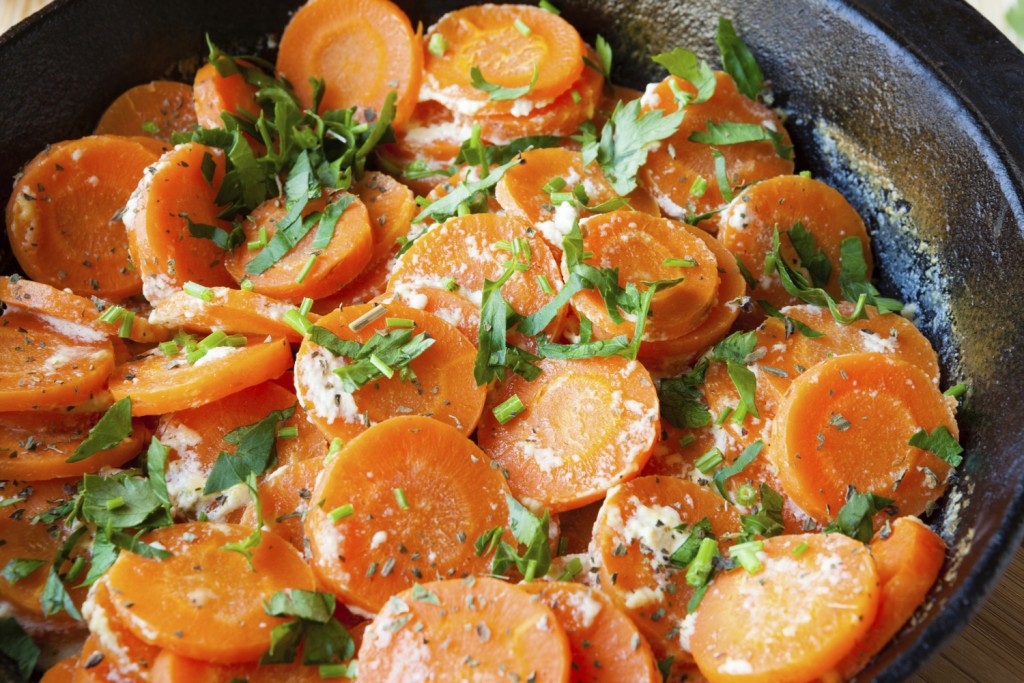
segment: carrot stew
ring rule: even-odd
[[[966,385],[941,390],[937,354],[900,303],[875,289],[869,230],[840,192],[795,167],[793,146],[756,60],[726,17],[718,21],[721,71],[683,47],[653,57],[668,73],[641,92],[612,84],[613,50],[601,35],[586,41],[552,4],[462,6],[424,30],[389,0],[309,0],[284,27],[275,60],[224,53],[210,33],[208,54],[193,83],[155,82],[134,87],[112,103],[90,137],[54,143],[25,165],[6,210],[7,233],[23,274],[0,278],[0,343],[7,353],[0,383],[0,644],[25,681],[44,670],[46,681],[220,681],[412,680],[809,682],[853,679],[922,606],[946,559],[946,543],[926,522],[964,458],[955,415]]]

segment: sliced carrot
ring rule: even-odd
[[[719,443],[715,430],[708,428],[682,429],[675,427],[662,420],[660,440],[656,444],[649,460],[642,472],[642,476],[656,475],[677,477],[687,479],[693,476],[696,461]]]
[[[751,293],[752,297],[766,300],[776,308],[801,302],[786,292],[777,274],[765,278],[764,266],[766,255],[771,254],[774,231],[789,231],[798,223],[813,236],[816,248],[826,256],[832,268],[827,282],[819,284],[833,296],[840,296],[839,277],[841,266],[841,242],[853,236],[860,240],[869,278],[872,271],[871,249],[865,226],[859,214],[839,192],[820,181],[800,176],[779,176],[756,184],[740,192],[718,218],[718,238],[742,262],[759,285]],[[807,272],[788,235],[780,235],[782,256],[797,269]]]
[[[79,657],[75,655],[60,660],[48,668],[40,679],[40,683],[72,683]]]
[[[553,611],[559,623],[566,631],[572,653],[571,680],[598,683],[628,681],[658,683],[662,680],[650,647],[630,618],[620,610],[600,591],[576,583],[560,582],[532,582],[519,584],[519,588],[532,595],[540,595],[540,601]]]
[[[587,218],[581,222],[584,248],[594,255],[585,262],[598,267],[618,267],[620,287],[631,281],[642,291],[648,287],[641,282],[685,278],[682,282],[661,289],[654,295],[643,339],[654,341],[677,338],[698,328],[707,317],[715,302],[720,280],[716,255],[698,234],[698,229],[679,222],[635,212],[616,211]],[[571,299],[575,310],[593,322],[595,338],[608,338],[620,335],[633,336],[636,322],[628,320],[616,324],[609,315],[605,302],[596,289],[582,290]],[[684,259],[691,265],[684,267],[671,264],[670,259]],[[563,275],[568,276],[563,261]]]
[[[202,514],[214,521],[237,521],[249,499],[248,491],[242,485],[217,494],[202,495],[202,491],[221,451],[235,454],[239,445],[224,440],[235,429],[257,423],[274,411],[296,407],[293,416],[280,424],[278,430],[297,430],[294,437],[277,437],[275,444],[278,465],[310,459],[318,459],[326,454],[327,445],[319,430],[307,421],[292,392],[272,382],[264,382],[198,407],[161,415],[154,434],[169,450],[166,476],[167,486],[176,516],[193,519]]]
[[[392,256],[364,269],[360,275],[333,294],[316,300],[311,310],[316,314],[325,315],[335,309],[341,307],[370,302],[384,293],[392,270],[396,262]]]
[[[241,553],[223,549],[224,544],[242,542],[251,530],[238,525],[209,523],[186,523],[157,529],[141,537],[148,543],[159,543],[173,555],[163,560],[146,558],[133,553],[121,553],[106,575],[117,616],[134,635],[144,641],[189,657],[228,664],[255,660],[269,648],[271,630],[286,620],[266,614],[263,603],[277,592],[289,589],[315,590],[315,579],[299,553],[285,541],[269,531],[264,531],[259,545],[251,549],[252,570]]]
[[[715,304],[701,324],[690,332],[678,338],[659,341],[641,341],[637,357],[652,371],[668,375],[678,374],[691,364],[708,348],[722,339],[732,327],[741,312],[741,300],[747,293],[746,282],[732,254],[713,236],[702,230],[695,233],[715,255],[720,280]]]
[[[47,322],[35,315],[8,310],[0,319],[0,347],[6,350],[6,361],[0,371],[0,411],[23,411],[63,407],[87,401],[102,390],[113,368],[114,356],[111,344],[104,333],[52,318]]]
[[[260,108],[255,98],[257,88],[247,82],[241,72],[225,76],[220,75],[212,63],[207,63],[197,71],[193,85],[193,93],[196,119],[202,128],[224,128],[224,123],[220,114],[225,113],[256,118],[260,113]]]
[[[763,542],[762,568],[753,573],[741,567],[718,575],[700,604],[690,639],[693,655],[703,675],[713,683],[773,683],[777,681],[813,681],[837,664],[871,625],[880,604],[879,575],[870,552],[862,543],[841,535],[804,534],[771,538]]]
[[[491,392],[478,432],[479,446],[509,474],[509,485],[516,497],[556,511],[574,509],[600,499],[610,487],[639,473],[648,458],[659,433],[658,402],[653,380],[641,364],[617,356],[571,360],[546,359],[539,363],[541,375],[530,382],[514,374]],[[516,395],[524,407],[523,412],[502,425],[493,410]]]
[[[46,316],[102,331],[113,338],[120,333],[121,321],[105,322],[99,319],[101,313],[110,305],[102,300],[90,299],[48,285],[23,278],[16,279],[0,275],[0,300],[8,305],[39,315]],[[151,343],[163,341],[169,336],[169,332],[150,323],[144,315],[136,314],[132,317],[131,326],[127,338],[134,341]]]
[[[447,14],[427,32],[426,41],[444,42],[445,50],[439,55],[428,52],[424,64],[424,99],[433,99],[458,112],[460,103],[470,113],[487,113],[489,105],[489,94],[472,86],[471,71],[475,66],[487,82],[505,88],[519,88],[533,85],[524,97],[534,102],[552,100],[568,90],[583,71],[584,44],[575,28],[559,16],[533,6],[484,4],[466,7]],[[529,29],[525,32],[517,28],[517,21]]]
[[[95,583],[83,608],[83,615],[88,622],[91,634],[83,647],[74,679],[75,683],[127,680],[147,681],[160,649],[140,639],[129,630],[118,615],[106,579],[101,579]]]
[[[740,530],[740,519],[729,504],[715,493],[692,482],[672,477],[647,476],[635,479],[610,491],[599,514],[594,530],[594,550],[601,589],[635,622],[660,660],[672,655],[679,664],[692,661],[688,650],[680,641],[680,629],[687,614],[687,604],[695,590],[686,583],[686,570],[673,567],[668,558],[691,534],[678,528],[682,525],[694,525],[707,517],[716,536]]]
[[[665,216],[681,219],[688,213],[699,215],[719,208],[726,203],[716,179],[712,146],[688,140],[691,134],[705,131],[709,123],[735,122],[761,125],[783,134],[782,145],[792,144],[778,116],[771,109],[746,97],[738,91],[732,78],[723,72],[716,72],[716,89],[714,95],[704,103],[687,105],[685,118],[676,133],[664,140],[659,148],[650,152],[638,176],[658,202]],[[780,157],[769,141],[720,146],[719,150],[724,157],[729,185],[734,188],[777,176],[793,174],[794,161]],[[668,114],[679,110],[672,86],[695,95],[695,88],[687,81],[671,76],[661,82],[650,86],[642,101],[644,113],[658,109]],[[707,189],[699,197],[691,191],[698,179],[703,179]],[[717,223],[713,220],[702,221],[701,226],[712,231]]]
[[[447,675],[452,680],[505,680],[568,681],[570,675],[571,653],[568,637],[552,611],[543,602],[508,584],[489,577],[472,580],[436,581],[401,593],[384,607],[367,629],[358,656],[360,681],[431,680]]]
[[[471,434],[480,418],[487,389],[475,385],[472,372],[476,353],[472,344],[454,327],[434,315],[393,302],[387,307],[388,313],[355,332],[350,325],[373,309],[374,305],[350,306],[322,317],[318,324],[340,338],[365,344],[377,333],[387,330],[387,318],[395,318],[413,321],[413,335],[426,333],[435,343],[407,364],[415,376],[404,380],[398,371],[394,377],[375,380],[349,393],[334,370],[350,363],[344,356],[336,357],[327,349],[307,338],[300,347],[295,364],[296,387],[299,398],[309,417],[326,435],[347,440],[366,430],[370,426],[396,416],[414,414],[429,416],[453,426],[466,435]]]
[[[409,232],[411,220],[418,212],[413,192],[392,177],[380,172],[370,171],[352,186],[352,192],[358,196],[367,209],[372,235],[373,248],[369,262],[370,267],[388,258],[396,248],[398,240]]]
[[[768,455],[777,468],[785,492],[801,508],[821,523],[835,517],[845,502],[849,485],[862,493],[873,493],[893,500],[900,514],[918,515],[943,494],[952,467],[933,453],[909,445],[910,438],[922,428],[930,433],[944,425],[955,439],[958,430],[953,410],[955,399],[943,396],[920,368],[884,354],[865,353],[840,356],[819,364],[793,381],[783,398],[774,421]]]
[[[583,169],[581,153],[561,148],[528,149],[522,156],[523,163],[506,171],[496,187],[496,198],[503,209],[509,214],[535,226],[556,254],[561,254],[562,241],[571,228],[576,215],[584,217],[594,215],[588,210],[575,211],[571,203],[566,203],[559,208],[552,204],[551,195],[542,188],[559,178],[566,182],[560,192],[571,192],[578,183],[582,185],[589,200],[588,205],[595,206],[616,198],[616,194],[598,167],[593,164]],[[624,208],[660,216],[657,205],[645,191],[639,188],[628,196],[629,206]]]
[[[158,80],[130,88],[115,99],[103,113],[95,130],[96,135],[148,136],[161,140],[170,140],[172,133],[189,131],[197,125],[196,110],[194,104],[192,87],[188,84],[171,81]]]
[[[155,415],[200,406],[276,377],[288,369],[292,361],[290,348],[284,338],[265,340],[250,339],[245,347],[221,347],[213,350],[192,364],[188,363],[185,350],[180,350],[174,357],[168,357],[160,349],[153,349],[130,361],[117,367],[110,381],[109,390],[116,400],[131,395],[133,415]]]
[[[55,629],[64,629],[79,624],[65,610],[44,619],[41,600],[52,562],[70,531],[59,520],[51,525],[33,524],[31,519],[76,495],[76,481],[72,479],[54,479],[45,481],[27,482],[9,480],[0,482],[0,493],[5,503],[0,512],[0,566],[5,567],[14,559],[38,560],[45,562],[31,573],[14,583],[0,578],[0,600],[11,607],[15,614],[25,617],[23,625],[31,631],[42,633]],[[66,587],[76,607],[80,607],[86,596],[86,589],[74,587],[70,582]],[[60,570],[67,571],[71,565],[70,560]]]
[[[192,236],[188,223],[212,226],[226,232],[230,232],[230,223],[218,217],[220,210],[215,201],[225,170],[225,155],[222,150],[194,143],[185,143],[164,154],[153,168],[147,169],[129,201],[123,218],[127,231],[132,260],[142,277],[144,295],[153,304],[190,281],[209,286],[230,286],[234,284],[223,264],[224,251],[211,240]],[[212,166],[212,173],[209,180],[204,176]]]
[[[335,225],[327,247],[322,250],[314,249],[318,228],[313,228],[286,254],[262,273],[249,273],[245,267],[263,251],[249,249],[248,243],[258,243],[262,232],[270,239],[277,233],[277,223],[286,217],[287,209],[281,197],[266,201],[257,207],[243,224],[247,240],[225,256],[225,266],[238,283],[248,279],[252,283],[254,291],[297,304],[305,297],[316,299],[333,294],[356,277],[369,262],[372,251],[373,238],[367,210],[361,201],[355,199],[347,206]],[[325,211],[326,204],[347,201],[352,197],[344,192],[333,192],[330,197],[309,201],[302,215]]]
[[[146,168],[158,158],[148,147],[130,138],[105,135],[88,137],[51,146],[35,157],[25,168],[15,184],[6,212],[7,232],[13,253],[28,277],[60,289],[69,288],[78,295],[117,299],[137,294],[141,289],[140,275],[133,266],[124,229],[120,222],[121,213]]]
[[[413,284],[402,282],[395,291],[386,293],[377,299],[386,306],[391,301],[397,301],[405,305],[423,310],[440,318],[455,327],[475,346],[478,342],[480,315],[480,310],[477,305],[457,293],[431,286],[418,287]],[[527,339],[513,330],[508,336],[516,343],[525,346]]]
[[[408,175],[400,174],[398,178],[418,195],[425,196],[434,187],[449,177],[444,171],[450,167],[459,153],[462,141],[469,138],[472,132],[469,124],[455,121],[454,114],[441,104],[427,100],[417,103],[410,119],[403,129],[396,132],[394,142],[381,144],[376,149],[378,156],[386,162],[400,171],[404,171],[408,165],[415,162],[422,172]]]
[[[388,0],[311,0],[294,14],[284,30],[278,51],[277,68],[293,85],[297,93],[307,107],[311,105],[313,88],[308,79],[321,77],[325,82],[323,108],[328,109],[356,107],[371,108],[379,114],[389,91],[396,91],[398,95],[393,125],[399,129],[409,119],[419,95],[423,66],[423,48],[420,39],[403,10]]]
[[[418,238],[408,250],[400,256],[389,281],[389,290],[400,293],[403,287],[420,288],[426,286],[444,289],[448,278],[453,280],[458,294],[479,305],[485,279],[496,281],[503,273],[511,254],[496,247],[499,242],[525,238],[530,246],[531,258],[528,270],[514,273],[501,289],[502,296],[517,312],[526,315],[536,312],[553,299],[561,283],[559,269],[549,248],[537,235],[530,236],[529,225],[511,217],[491,214],[472,214],[453,218]],[[555,337],[564,318],[564,311],[549,324],[548,333]],[[546,295],[537,276],[546,278],[553,291]]]
[[[881,584],[881,596],[878,612],[868,631],[852,650],[836,667],[844,679],[851,679],[866,665],[870,658],[882,650],[922,605],[935,582],[945,560],[946,546],[941,538],[915,517],[902,517],[892,522],[890,535],[886,537],[877,536],[868,547],[876,563]]]
[[[353,439],[330,461],[319,479],[304,523],[312,554],[312,565],[320,580],[351,609],[374,613],[382,608],[390,596],[411,586],[414,581],[488,573],[491,558],[477,556],[473,544],[483,533],[506,524],[506,480],[473,442],[451,427],[426,417],[397,417],[381,423]]]
[[[288,664],[274,664],[262,665],[255,662],[229,665],[212,663],[179,655],[168,649],[160,651],[155,661],[150,678],[151,683],[228,683],[232,681],[244,681],[248,683],[321,683],[325,680],[333,680],[321,676],[319,667],[303,665],[300,659]],[[336,681],[351,681],[346,677],[337,677]]]
[[[727,413],[728,417],[721,425],[721,430],[725,432],[718,440],[724,440],[727,445],[722,448],[728,460],[738,455],[743,449],[758,439],[769,440],[765,429],[778,410],[778,402],[773,393],[758,382],[753,404],[758,408],[758,416],[748,413],[744,415],[739,394],[729,374],[727,364],[720,362],[711,362],[705,374],[705,381],[702,387],[704,399],[713,417]],[[743,417],[741,421],[735,413],[738,409]]]
[[[216,287],[206,290],[207,299],[193,296],[184,291],[176,291],[159,301],[150,316],[150,322],[165,327],[207,332],[217,329],[230,333],[283,337],[294,343],[300,342],[303,336],[284,321],[284,316],[293,306],[256,292],[223,287]],[[307,317],[312,323],[319,317],[311,312]]]
[[[149,430],[139,422],[134,425],[131,434],[115,446],[95,453],[87,458],[73,463],[66,462],[86,437],[100,416],[95,414],[31,412],[0,413],[0,480],[40,481],[61,477],[76,477],[86,473],[94,473],[105,467],[118,467],[137,455],[149,434]]]
[[[308,458],[303,460],[290,462],[277,468],[268,475],[260,485],[259,491],[264,527],[273,531],[296,547],[300,552],[304,552],[306,547],[306,538],[303,526],[303,519],[308,511],[318,475],[324,470],[324,464],[322,458]],[[255,506],[250,503],[241,517],[240,523],[249,526],[254,526],[257,520]]]
[[[805,305],[784,307],[780,312],[824,335],[811,338],[794,330],[787,338],[784,322],[768,318],[757,332],[760,347],[764,347],[765,355],[757,362],[762,371],[765,366],[779,372],[764,371],[759,374],[759,384],[772,391],[779,400],[794,378],[809,368],[834,356],[853,353],[872,352],[884,353],[916,365],[928,375],[937,387],[940,377],[937,354],[926,337],[908,320],[896,314],[879,315],[873,306],[864,307],[868,317],[844,326],[837,323],[827,308]],[[851,315],[856,307],[851,302],[839,303],[839,310],[845,315]]]

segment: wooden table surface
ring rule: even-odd
[[[1020,549],[1006,574],[980,611],[971,622],[942,652],[937,654],[911,683],[1003,683],[1024,682],[1024,549]],[[51,0],[0,0],[0,33],[27,15],[47,4]],[[1003,12],[1008,3],[997,0],[975,0],[975,4],[984,12]],[[1000,24],[1001,16],[991,14],[995,23]]]

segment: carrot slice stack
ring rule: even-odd
[[[204,128],[224,128],[224,123],[220,114],[227,113],[255,118],[260,114],[260,108],[255,99],[257,88],[247,82],[241,73],[236,73],[223,77],[212,63],[207,63],[196,72],[193,87],[193,93],[196,117],[200,126]]]

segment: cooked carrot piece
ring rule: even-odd
[[[95,129],[96,135],[147,136],[161,140],[170,140],[171,134],[177,132],[185,132],[194,128],[197,124],[192,87],[185,83],[158,80],[130,88],[119,96],[107,107]]]
[[[456,328],[475,346],[478,342],[480,315],[480,310],[477,305],[457,293],[431,286],[418,287],[413,284],[402,282],[395,292],[387,292],[377,299],[386,306],[392,301],[397,301],[403,304],[435,315]],[[508,335],[513,342],[525,346],[528,340],[514,330]]]
[[[204,289],[206,298],[196,297],[184,291],[176,291],[159,301],[150,316],[150,322],[164,327],[209,332],[218,329],[230,333],[283,337],[294,343],[300,342],[303,336],[284,321],[285,313],[295,307],[256,292],[222,287]],[[311,313],[306,316],[312,322],[318,320],[316,314]]]
[[[405,236],[409,231],[411,221],[418,211],[412,191],[390,176],[371,170],[352,186],[352,192],[358,196],[367,210],[372,236],[373,249],[368,263],[370,267],[388,258],[396,248],[398,239]]]
[[[588,206],[596,206],[618,197],[596,164],[583,168],[582,155],[578,152],[560,148],[529,149],[521,155],[524,163],[507,170],[496,187],[496,197],[500,205],[508,214],[521,219],[539,230],[554,253],[560,254],[563,240],[570,230],[577,215],[584,217],[594,215],[591,211],[575,209],[572,202],[566,202],[554,207],[550,192],[543,189],[553,182],[563,185],[556,191],[564,193],[572,192],[575,186],[581,184],[589,200]],[[660,216],[658,207],[644,190],[638,188],[628,198],[630,206],[624,208]]]
[[[773,683],[777,681],[812,681],[828,671],[844,657],[869,628],[879,607],[879,575],[870,552],[862,543],[838,534],[806,534],[774,537],[764,541],[762,565],[755,573],[741,567],[717,576],[698,609],[689,645],[702,674],[713,683]]]
[[[441,104],[428,100],[417,103],[411,118],[402,130],[396,131],[395,142],[381,144],[376,148],[377,156],[400,171],[399,179],[418,195],[425,196],[437,185],[450,177],[444,172],[450,167],[459,153],[462,141],[469,138],[472,131],[470,125],[456,121],[453,113]],[[407,175],[403,172],[411,164],[419,168],[419,172]]]
[[[533,85],[523,97],[535,102],[552,100],[568,90],[583,71],[584,44],[575,28],[559,16],[533,6],[484,4],[466,7],[447,14],[430,29],[424,40],[440,42],[446,46],[442,54],[427,53],[424,65],[424,99],[433,99],[458,112],[461,105],[473,113],[487,114],[503,102],[489,103],[489,93],[472,86],[471,70],[476,67],[486,82],[504,88],[522,88]],[[528,28],[528,32],[517,29],[517,21]]]
[[[311,571],[295,548],[272,532],[264,531],[259,545],[251,549],[252,570],[241,553],[223,549],[224,544],[242,542],[251,530],[239,525],[211,523],[184,523],[155,530],[141,537],[147,543],[159,543],[173,555],[163,560],[146,558],[133,553],[121,553],[108,572],[107,579],[117,616],[134,635],[144,641],[188,657],[229,664],[255,660],[269,648],[271,630],[286,620],[266,614],[263,602],[279,591],[289,589],[314,590],[316,583]]]
[[[856,237],[861,243],[869,280],[872,272],[872,260],[869,240],[863,221],[857,212],[839,192],[820,181],[800,176],[779,176],[754,185],[742,191],[718,217],[718,238],[742,262],[759,285],[751,293],[752,298],[765,300],[776,308],[801,302],[784,290],[777,273],[767,278],[764,271],[765,257],[771,253],[774,232],[797,231],[780,236],[781,252],[788,263],[809,275],[808,280],[836,297],[840,296],[839,277],[841,269],[841,243],[845,238]],[[803,235],[803,231],[809,232],[814,242],[814,250],[805,248],[805,256],[815,255],[811,263],[803,263],[794,245],[794,234]],[[818,254],[823,254],[828,263],[827,268]]]
[[[679,222],[635,212],[616,211],[587,218],[581,222],[584,249],[594,255],[585,262],[598,267],[618,267],[620,287],[631,281],[642,291],[648,287],[641,282],[684,278],[682,282],[662,288],[654,295],[643,339],[654,341],[677,338],[693,331],[701,325],[715,304],[720,280],[716,255],[698,234],[698,229]],[[598,290],[588,289],[577,294],[571,299],[575,310],[593,322],[595,338],[610,338],[622,334],[632,337],[636,323],[627,319],[618,324],[609,316],[605,302]],[[685,260],[686,266],[675,265],[673,259]],[[567,276],[563,261],[563,275]]]
[[[228,683],[232,681],[244,681],[248,683],[321,683],[326,680],[335,680],[341,682],[353,680],[346,677],[330,678],[321,676],[319,667],[303,665],[300,660],[287,664],[274,664],[262,665],[255,662],[229,665],[212,663],[180,655],[166,648],[157,655],[150,677],[150,683]]]
[[[78,655],[74,655],[61,660],[49,667],[40,679],[40,683],[73,683],[73,678],[79,659]]]
[[[541,602],[553,611],[559,623],[566,631],[572,653],[571,681],[600,683],[628,681],[658,683],[662,680],[650,647],[630,618],[620,610],[600,591],[576,583],[560,582],[531,582],[519,584],[519,588],[532,595],[539,595]]]
[[[772,392],[762,386],[763,382],[758,382],[754,398],[754,403],[758,410],[758,416],[743,412],[740,396],[729,374],[727,364],[720,362],[711,362],[705,374],[705,381],[702,387],[704,399],[712,416],[717,418],[725,412],[729,415],[720,428],[726,432],[719,437],[718,441],[724,441],[726,445],[722,449],[729,460],[738,455],[744,448],[758,439],[768,440],[768,435],[763,431],[778,410],[778,402]],[[741,421],[735,413],[738,408],[742,419]]]
[[[423,416],[397,417],[376,425],[347,443],[320,475],[304,524],[312,553],[312,565],[320,580],[351,609],[374,613],[382,608],[390,596],[410,586],[417,578],[458,577],[488,573],[491,560],[474,552],[474,542],[489,529],[506,525],[506,480],[473,442],[451,427]]]
[[[260,422],[272,412],[295,408],[294,415],[278,424],[278,433],[291,434],[294,429],[295,436],[278,436],[275,442],[276,462],[281,465],[311,459],[319,459],[327,453],[327,443],[318,429],[307,420],[293,393],[273,382],[264,382],[201,406],[162,415],[153,434],[169,449],[166,476],[167,486],[174,513],[181,518],[194,519],[202,515],[214,521],[237,522],[250,498],[247,489],[240,485],[220,492],[203,495],[206,482],[221,452],[236,454],[240,445],[225,440],[226,436],[234,430]]]
[[[66,462],[86,437],[100,416],[95,414],[37,412],[0,413],[0,480],[40,481],[61,477],[74,477],[97,472],[104,467],[118,467],[137,455],[150,432],[140,423],[136,423],[130,435],[115,446],[95,453],[87,458],[73,463]]]
[[[309,508],[317,477],[324,469],[323,458],[308,458],[303,460],[290,462],[277,468],[268,475],[260,485],[259,491],[264,527],[273,531],[296,547],[300,552],[304,552],[306,536],[303,527],[303,519]],[[255,506],[250,503],[246,508],[239,523],[248,526],[254,526],[257,520]]]
[[[0,369],[0,411],[22,411],[63,407],[87,401],[102,390],[113,368],[115,354],[105,333],[55,319],[47,322],[35,315],[8,310],[0,319],[0,347],[6,351],[6,361]]]
[[[371,302],[385,293],[390,275],[396,261],[392,256],[381,260],[377,264],[366,267],[358,276],[335,293],[326,297],[320,298],[315,301],[311,310],[316,314],[323,315],[341,307]]]
[[[254,291],[297,304],[305,297],[316,299],[333,294],[355,278],[369,262],[372,251],[373,238],[367,210],[361,201],[344,192],[333,192],[330,197],[309,201],[303,212],[304,216],[325,211],[328,204],[351,201],[344,209],[334,226],[326,248],[318,249],[313,246],[318,238],[320,221],[282,257],[260,273],[249,272],[248,266],[263,253],[263,249],[249,249],[249,243],[258,243],[263,233],[267,239],[272,239],[277,231],[278,224],[289,213],[282,198],[271,199],[258,206],[243,224],[247,240],[225,256],[225,266],[238,283],[250,280]]]
[[[51,146],[34,158],[25,168],[15,184],[6,212],[7,232],[14,256],[29,277],[60,289],[69,288],[78,295],[118,299],[136,294],[141,290],[140,275],[133,266],[120,216],[143,172],[157,157],[147,146],[128,138],[105,135],[88,137]]]
[[[434,342],[406,364],[412,375],[395,367],[392,377],[384,376],[361,385],[354,391],[347,391],[345,381],[334,371],[353,363],[350,357],[334,355],[330,350],[308,338],[302,343],[295,362],[296,391],[309,417],[326,435],[347,440],[366,430],[369,426],[396,416],[414,414],[429,416],[453,426],[466,435],[473,432],[483,409],[487,388],[476,386],[473,376],[476,349],[457,329],[434,315],[393,302],[387,308],[387,313],[356,331],[350,326],[362,316],[372,311],[377,305],[350,306],[322,317],[317,324],[342,340],[368,344],[381,332],[395,334],[405,330],[388,327],[388,319],[412,321],[410,345],[419,334],[425,334]]]
[[[677,374],[683,370],[708,348],[722,339],[733,325],[741,312],[741,304],[739,300],[747,294],[746,282],[732,254],[713,236],[703,231],[694,232],[715,255],[720,280],[715,304],[704,320],[697,328],[678,338],[659,341],[641,341],[637,357],[650,371],[670,375]]]
[[[908,320],[897,314],[879,314],[874,307],[866,306],[867,319],[858,320],[849,325],[839,325],[827,308],[810,305],[797,305],[780,309],[782,314],[809,327],[823,336],[811,338],[794,330],[787,338],[784,322],[776,319],[767,319],[758,331],[759,347],[765,347],[766,353],[758,362],[759,368],[767,367],[780,372],[764,371],[759,374],[759,386],[763,384],[779,400],[794,379],[809,368],[834,356],[866,352],[882,353],[914,364],[926,373],[937,387],[940,376],[937,354],[928,339]],[[838,306],[843,315],[852,315],[855,305],[845,301]]]
[[[740,519],[729,504],[715,493],[690,481],[671,477],[649,476],[635,479],[609,491],[594,528],[594,550],[601,589],[634,621],[659,660],[672,655],[680,665],[692,661],[689,652],[680,641],[680,630],[694,589],[686,581],[687,569],[673,567],[669,560],[672,553],[691,535],[687,528],[707,518],[715,536],[740,530]]]
[[[100,579],[94,585],[83,607],[83,615],[88,623],[91,633],[82,650],[74,680],[92,682],[127,680],[147,681],[160,649],[138,638],[122,621],[118,615],[106,579]]]
[[[323,109],[334,109],[354,107],[371,108],[379,114],[389,91],[398,93],[394,126],[400,129],[409,118],[418,99],[423,67],[423,45],[403,10],[388,0],[310,0],[293,15],[282,35],[277,60],[277,70],[291,82],[300,98],[308,108],[311,104],[313,90],[309,78],[322,78],[325,82]]]
[[[491,392],[478,432],[479,446],[509,474],[509,486],[517,498],[534,501],[557,512],[580,507],[601,498],[610,487],[639,473],[647,460],[659,433],[658,402],[653,380],[641,364],[617,356],[571,360],[546,359],[539,363],[542,374],[531,382],[513,374]],[[522,412],[502,425],[494,410],[516,395],[524,408]]]
[[[892,522],[890,535],[886,537],[877,536],[868,547],[876,563],[881,587],[880,603],[877,614],[865,636],[857,642],[852,651],[835,667],[844,679],[852,679],[867,663],[869,659],[882,650],[923,604],[937,578],[945,559],[946,547],[941,538],[915,517],[902,517]]]
[[[482,577],[477,579],[437,581],[404,591],[388,602],[366,630],[358,655],[360,682],[407,680],[504,680],[569,681],[571,652],[567,635],[551,610],[539,600],[502,581]]]
[[[778,470],[785,492],[797,505],[821,523],[835,517],[845,502],[849,485],[862,493],[873,493],[893,500],[900,515],[918,515],[943,494],[952,466],[931,452],[909,445],[910,437],[923,428],[930,434],[939,427],[946,427],[954,439],[959,434],[954,414],[955,399],[944,396],[920,368],[885,354],[864,353],[840,356],[821,363],[795,379],[784,396],[774,419],[768,455]]]
[[[51,525],[32,524],[32,518],[76,495],[76,481],[72,479],[54,479],[45,481],[27,482],[9,480],[0,482],[0,494],[5,504],[0,510],[0,567],[5,567],[14,559],[43,561],[40,566],[23,578],[13,583],[0,577],[0,600],[11,607],[15,615],[25,617],[24,627],[44,633],[48,628],[67,628],[78,623],[65,610],[44,619],[41,600],[52,562],[70,532],[59,520]],[[66,587],[75,605],[80,608],[87,592],[84,588],[75,588],[69,583]],[[70,561],[59,569],[66,572],[71,566]]]
[[[220,114],[225,113],[256,118],[261,110],[255,98],[257,88],[247,82],[241,72],[225,76],[220,75],[213,64],[207,63],[197,71],[193,85],[193,93],[196,119],[202,128],[224,128],[224,123]]]
[[[290,348],[284,338],[266,340],[249,339],[245,347],[217,347],[190,365],[183,349],[169,358],[159,349],[153,349],[130,361],[117,367],[110,381],[109,390],[116,400],[131,395],[133,416],[154,415],[200,406],[275,377],[287,370],[292,361]]]
[[[218,217],[220,210],[215,201],[225,169],[225,155],[222,150],[194,143],[185,143],[162,155],[156,165],[146,170],[124,212],[123,221],[127,230],[132,259],[142,278],[144,295],[153,304],[190,281],[207,286],[230,286],[234,284],[223,264],[224,251],[211,240],[192,235],[188,224],[209,225],[226,233],[230,232],[230,223]]]
[[[711,145],[690,141],[691,134],[707,130],[709,123],[731,122],[762,125],[769,131],[782,133],[781,145],[791,145],[788,135],[777,115],[769,108],[748,98],[739,92],[732,78],[723,72],[716,72],[716,92],[707,102],[686,105],[686,115],[680,128],[657,149],[650,152],[638,176],[658,202],[664,215],[682,220],[687,213],[698,215],[718,209],[726,203],[716,178],[715,163]],[[777,176],[793,174],[793,160],[781,157],[770,142],[749,142],[716,147],[724,157],[728,184],[734,188]],[[642,101],[644,112],[660,109],[668,115],[679,109],[672,86],[695,95],[695,88],[684,80],[671,76],[658,84],[649,86]],[[700,222],[702,227],[712,230],[716,227],[715,219]],[[704,191],[693,192],[694,182],[707,187]]]

